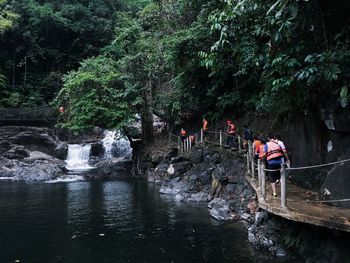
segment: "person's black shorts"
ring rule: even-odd
[[[278,170],[276,171],[269,171],[269,175],[271,182],[275,182],[281,178],[280,172],[281,166],[281,164],[268,164],[268,169],[274,170]]]

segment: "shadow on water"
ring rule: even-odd
[[[142,181],[130,180],[115,180],[113,181],[83,181],[67,183],[46,184],[42,183],[0,182],[0,262],[14,262],[18,259],[22,262],[65,262],[70,263],[123,262],[263,262],[255,258],[247,240],[246,227],[242,223],[228,224],[220,224],[210,219],[206,206],[202,204],[190,204],[178,203],[166,196],[159,195],[157,187]]]

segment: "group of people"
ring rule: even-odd
[[[276,186],[279,182],[281,177],[280,170],[283,165],[290,166],[290,159],[285,146],[281,139],[280,135],[275,136],[271,131],[267,136],[267,140],[262,136],[260,137],[254,136],[252,146],[254,155],[256,160],[260,159],[263,164],[264,162],[268,170],[268,172],[271,182],[272,194],[274,197],[277,196],[276,190]]]
[[[275,136],[271,131],[267,136],[267,139],[263,136],[253,136],[249,128],[244,124],[243,131],[243,146],[247,151],[249,143],[247,142],[252,141],[252,149],[256,162],[259,158],[264,165],[265,163],[271,181],[272,195],[277,196],[276,190],[276,186],[280,180],[280,170],[283,165],[290,166],[290,159],[287,152],[284,144],[281,140],[281,136],[279,135]],[[237,140],[237,126],[230,120],[226,120],[227,128],[227,139],[226,144],[230,147],[235,147]],[[206,140],[209,126],[206,118],[203,118],[202,123],[202,128],[204,140]],[[180,136],[182,143],[187,139],[187,132],[181,127]],[[189,135],[188,138],[194,146],[196,139],[194,135]]]

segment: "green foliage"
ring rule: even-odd
[[[132,110],[131,105],[136,95],[126,88],[121,80],[121,76],[118,70],[117,64],[112,60],[102,56],[98,56],[83,61],[78,70],[69,72],[64,78],[64,87],[59,93],[54,102],[55,107],[64,106],[65,110],[62,117],[64,121],[63,127],[73,131],[82,131],[94,126],[110,128],[122,127],[128,124],[132,117]]]
[[[2,33],[6,30],[12,27],[14,22],[18,19],[18,15],[11,10],[9,4],[8,6],[7,0],[0,0],[0,33]]]
[[[281,235],[282,242],[284,243],[287,248],[296,248],[300,246],[301,244],[302,239],[301,238],[302,236],[300,227],[297,227],[294,223],[293,225],[286,228]]]

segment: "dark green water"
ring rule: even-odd
[[[219,224],[210,218],[205,205],[194,205],[177,203],[169,197],[159,195],[157,190],[154,186],[142,181],[89,181],[51,184],[39,183],[0,182],[0,262],[31,262],[35,263],[48,262],[96,263],[103,262],[256,262],[265,262],[256,255],[254,256],[247,240],[246,228],[242,223],[226,224]]]

